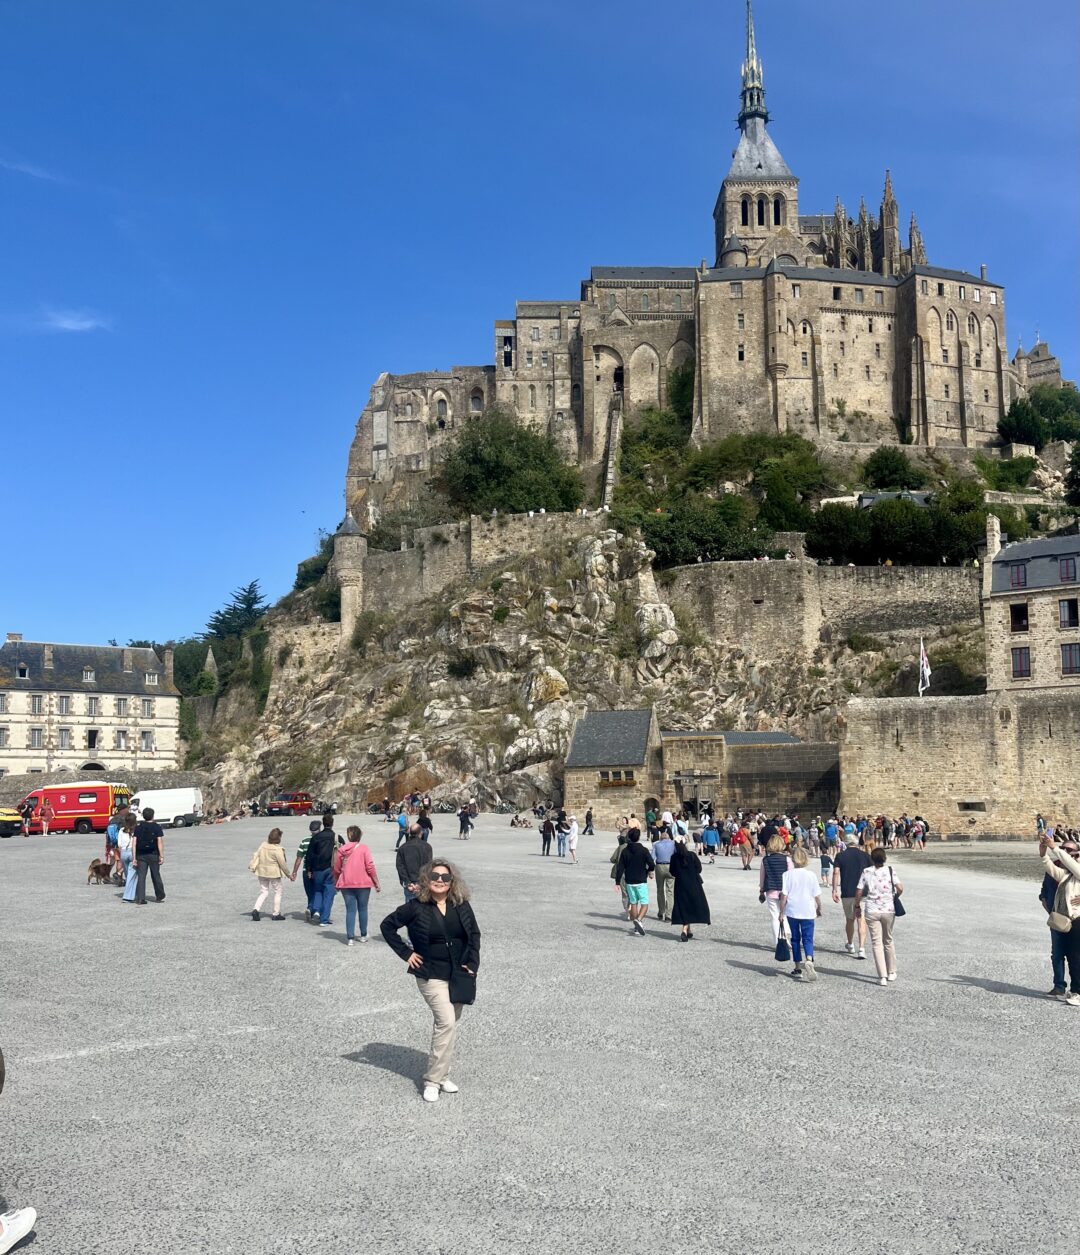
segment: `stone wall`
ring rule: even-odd
[[[975,569],[895,567],[830,567],[802,561],[708,563],[674,569],[661,579],[662,595],[701,624],[715,641],[772,656],[782,649],[812,652],[821,641],[838,642],[854,632],[896,631],[911,626],[937,626],[980,621],[979,573]]]
[[[805,820],[819,814],[828,815],[836,808],[840,794],[839,746],[825,742],[769,747],[729,745],[726,750],[725,776],[716,803],[726,809],[756,809],[771,813],[798,814]]]
[[[847,812],[924,814],[938,835],[966,837],[1029,837],[1034,833],[1035,813],[1073,825],[1080,823],[1080,778],[1076,770],[1076,746],[1080,738],[1080,691],[1036,690],[1019,693],[990,693],[973,697],[852,700],[845,710],[846,725],[841,750],[842,806]]]
[[[124,771],[103,773],[56,772],[22,775],[7,775],[0,778],[0,805],[10,806],[20,801],[29,793],[44,786],[68,784],[78,780],[100,778],[115,783],[124,782],[135,792],[141,790],[189,787],[201,787],[205,795],[210,786],[209,776],[205,773],[190,771]]]

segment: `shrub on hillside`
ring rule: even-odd
[[[914,465],[902,450],[893,446],[881,446],[868,458],[864,466],[864,473],[868,487],[883,491],[893,491],[916,490],[924,487],[928,478],[922,469]]]
[[[294,590],[300,591],[316,584],[325,574],[333,556],[334,539],[331,533],[319,530],[319,547],[315,555],[304,560],[298,564],[294,584]]]
[[[507,513],[524,513],[530,510],[571,511],[581,504],[583,492],[579,470],[567,464],[552,438],[527,429],[502,412],[492,411],[467,421],[454,437],[441,470],[441,486],[450,503],[464,511],[487,514],[496,509]]]

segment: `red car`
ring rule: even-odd
[[[266,812],[269,815],[280,815],[288,817],[296,815],[309,815],[314,805],[314,798],[308,792],[284,792],[279,794],[268,804]]]

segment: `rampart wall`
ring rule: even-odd
[[[716,642],[771,656],[784,649],[811,652],[821,642],[839,641],[854,632],[877,632],[978,621],[981,617],[979,571],[949,567],[831,567],[796,561],[709,563],[674,569],[661,579],[662,595],[702,624]]]
[[[938,835],[967,837],[1031,837],[1037,813],[1072,826],[1080,823],[1080,778],[1076,770],[1076,747],[1080,739],[1080,691],[1041,690],[1019,693],[991,693],[971,697],[852,700],[845,709],[846,726],[841,746],[842,806],[847,812],[924,814]]]

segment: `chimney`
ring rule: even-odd
[[[983,281],[987,281],[987,265],[983,263],[980,267],[980,274]]]
[[[6,638],[8,643],[20,642],[24,639],[21,633],[9,632]]]
[[[167,646],[164,651],[164,655],[163,660],[166,683],[170,686],[174,685],[174,651],[171,646]]]
[[[53,669],[54,665],[53,652],[54,648],[52,644],[44,644],[44,659],[43,663],[44,669]]]
[[[982,596],[985,601],[989,600],[992,589],[992,582],[993,560],[1001,552],[1001,526],[999,518],[992,514],[988,514],[986,524],[986,549],[982,573]]]
[[[133,650],[125,647],[122,652],[122,664],[124,673],[129,673],[133,671]]]

